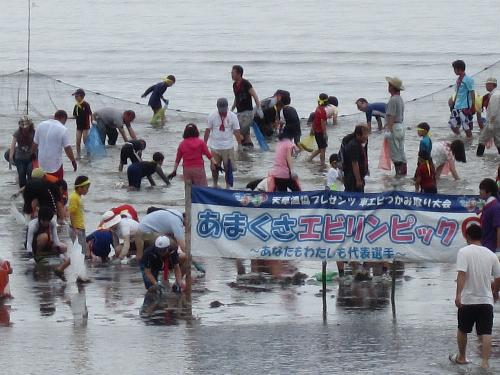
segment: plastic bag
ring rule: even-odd
[[[77,239],[76,241],[73,242],[71,247],[69,251],[70,263],[71,261],[70,267],[71,271],[77,278],[79,277],[82,279],[87,279],[87,272],[85,264],[85,259],[84,261],[85,256],[82,252],[82,248]]]
[[[150,124],[155,126],[164,125],[166,120],[166,116],[165,116],[167,108],[168,108],[168,101],[158,112],[154,114],[150,122]]]
[[[392,165],[390,155],[390,151],[389,140],[388,138],[384,138],[381,150],[381,153],[378,166],[378,169],[387,170],[391,171]]]
[[[229,158],[227,168],[225,171],[225,179],[228,186],[233,187],[234,182],[233,171],[232,163],[230,159]]]
[[[96,126],[93,126],[90,130],[89,134],[85,143],[86,150],[92,158],[106,157],[106,149],[104,144],[101,139],[99,132]]]
[[[310,136],[306,136],[301,139],[299,145],[300,146],[305,150],[309,152],[313,152],[315,143],[315,139],[314,135],[308,135]]]
[[[252,127],[256,138],[262,151],[269,151],[269,147],[266,142],[265,139],[264,135],[262,133],[258,125],[254,122],[252,122]]]
[[[16,223],[19,225],[27,225],[27,222],[25,217],[17,208],[12,201],[11,204],[10,210],[11,214],[15,219]]]

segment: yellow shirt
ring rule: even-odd
[[[68,209],[70,216],[70,222],[72,227],[76,229],[85,229],[85,225],[84,208],[81,200],[81,196],[74,190],[69,197]]]

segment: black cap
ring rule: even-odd
[[[72,95],[74,96],[78,95],[79,96],[85,96],[85,92],[82,88],[78,88]]]

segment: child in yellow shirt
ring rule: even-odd
[[[84,207],[80,196],[86,195],[88,193],[90,186],[90,179],[86,176],[78,176],[75,181],[75,190],[69,195],[68,209],[70,217],[70,228],[71,226],[70,236],[72,241],[78,240],[79,243],[82,247],[82,253],[88,256],[85,229],[85,224]]]

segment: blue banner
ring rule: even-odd
[[[465,219],[476,216],[479,200],[476,196],[431,195],[394,191],[390,192],[365,194],[328,191],[319,191],[284,193],[268,193],[214,189],[192,186],[192,255],[242,258],[361,261],[391,261],[395,259],[414,261],[454,262],[458,248],[465,245],[462,235],[462,224]]]

